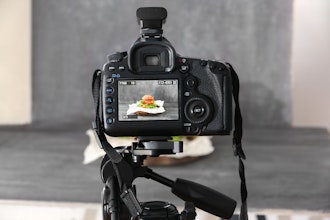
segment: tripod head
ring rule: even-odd
[[[148,156],[157,156],[169,154],[174,154],[178,153],[183,152],[183,142],[181,141],[170,141],[172,137],[166,136],[140,136],[136,138],[138,142],[133,143],[133,149],[132,153],[133,155]]]

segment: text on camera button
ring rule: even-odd
[[[109,71],[114,71],[115,69],[115,67],[114,66],[110,66],[109,69]]]
[[[111,97],[107,97],[106,100],[106,102],[110,104],[113,103],[113,98]]]
[[[202,116],[204,114],[205,110],[206,109],[202,106],[196,105],[198,106],[193,107],[192,112],[192,114],[198,117]]]
[[[118,69],[122,71],[126,69],[125,68],[124,66],[119,66]]]

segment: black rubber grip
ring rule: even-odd
[[[236,201],[223,194],[219,192],[197,183],[182,179],[177,179],[172,187],[172,192],[177,196],[185,201],[191,202],[197,207],[205,211],[222,218],[229,219],[231,218],[236,207]]]

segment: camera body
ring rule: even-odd
[[[128,53],[124,52],[116,53],[108,56],[108,61],[103,67],[100,99],[102,120],[105,133],[111,136],[166,136],[189,135],[228,135],[232,128],[232,82],[230,70],[228,65],[220,62],[184,57],[177,54],[169,41],[162,36],[161,26],[167,16],[161,8],[148,8],[148,12],[142,9],[136,12],[141,25],[141,37],[133,44]]]

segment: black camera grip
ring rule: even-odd
[[[182,179],[177,179],[172,186],[172,193],[185,201],[191,202],[197,207],[205,211],[222,218],[229,219],[231,218],[236,207],[236,201],[221,193],[212,189],[197,183],[190,181]]]

